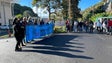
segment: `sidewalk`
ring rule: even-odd
[[[10,38],[8,32],[9,34],[8,30],[1,30],[0,28],[0,39],[9,38]],[[11,37],[12,39],[13,35],[12,30],[11,32],[10,30]]]

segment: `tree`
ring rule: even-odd
[[[62,8],[63,18],[66,19],[68,18],[68,4],[67,6],[68,2],[67,0],[62,0],[62,3],[61,4]]]
[[[73,13],[71,8],[72,6],[71,2],[72,4],[71,0],[68,0],[69,3],[68,8],[68,17],[70,20],[73,19],[73,14],[71,13]]]
[[[80,15],[80,9],[78,8],[78,4],[80,0],[34,0],[32,1],[32,5],[36,5],[36,3],[38,3],[39,2],[40,4],[43,4],[41,5],[42,7],[47,7],[48,9],[47,9],[49,13],[49,18],[50,18],[50,16],[52,13],[55,13],[57,15],[57,12],[60,9],[62,10],[63,16],[64,18],[68,18],[68,15],[70,19],[76,19],[78,17],[82,16]],[[55,10],[55,12],[50,11],[53,9],[53,10]],[[40,2],[41,2],[41,3]],[[69,5],[68,5],[69,4]],[[43,5],[43,6],[42,5]]]
[[[102,0],[103,2],[107,2],[107,0]]]
[[[32,12],[28,10],[27,10],[23,12],[23,16],[27,17],[32,16],[33,16]]]
[[[22,14],[17,14],[16,17],[18,18],[22,18],[23,17]]]
[[[80,10],[78,7],[78,4],[80,0],[63,0],[62,3],[62,5],[64,17],[67,17],[72,20],[74,19],[78,19],[76,18],[81,17]],[[69,5],[68,6],[68,4],[69,4]],[[68,13],[67,14],[67,12],[68,12]]]
[[[89,7],[89,8],[82,12],[83,18],[83,20],[89,20],[89,17],[90,19],[92,15],[93,16],[96,14],[105,12],[104,6],[104,2],[102,1],[98,3],[93,6]]]
[[[22,14],[23,15],[25,11],[29,11],[32,15],[30,16],[37,16],[37,14],[35,14],[31,8],[26,6],[22,6],[19,4],[15,4],[14,7],[14,15]]]
[[[81,0],[71,0],[71,12],[72,20],[77,19],[79,17],[81,17],[80,10],[78,7],[79,1]]]
[[[97,19],[97,18],[104,17],[111,17],[112,15],[112,13],[106,12],[102,12],[104,13],[98,13],[94,15],[92,15],[89,19],[95,22]]]
[[[36,6],[44,8],[47,7],[47,9],[49,13],[49,20],[51,15],[51,14],[55,12],[50,11],[52,10],[56,10],[55,11],[60,7],[60,0],[33,0],[32,3],[33,7],[34,6],[38,5]],[[38,4],[37,5],[37,3],[38,3]]]
[[[34,7],[37,3],[38,2],[42,0],[33,0],[32,3],[32,4]]]
[[[14,15],[22,14],[21,8],[22,9],[20,4],[14,4]]]

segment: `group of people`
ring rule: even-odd
[[[25,17],[21,18],[15,18],[13,22],[14,30],[14,35],[16,39],[17,43],[15,49],[15,51],[22,51],[22,46],[26,46],[25,39],[25,33],[26,35],[25,31],[26,33],[25,27],[26,29],[26,25],[40,25],[49,24],[50,21],[49,20],[46,24],[43,20],[39,20],[39,21],[35,19],[31,19],[29,16],[29,18]]]
[[[71,24],[71,23],[68,19],[66,22],[67,33],[68,32],[72,31],[71,30],[75,32],[93,32],[93,25],[94,25],[93,21],[76,21],[78,20],[73,21],[73,24]]]
[[[112,34],[112,19],[108,19],[107,18],[100,20],[99,18],[99,20],[94,22],[92,21],[77,21],[77,20],[70,22],[72,21],[68,20],[66,22],[66,26],[67,32],[73,31],[74,32],[89,32],[93,33],[91,32],[96,31],[100,33],[102,32],[108,34]]]
[[[98,31],[99,32],[105,32],[107,34],[111,34],[112,32],[112,20],[110,19],[105,19],[107,18],[100,20],[99,20],[96,22],[95,23],[96,28]]]
[[[75,32],[91,32],[92,33],[95,28],[98,32],[107,32],[105,33],[111,32],[112,34],[112,19],[111,21],[106,19],[101,20],[103,21],[99,20],[94,23],[93,21],[83,21],[73,20],[75,21],[66,20],[65,24],[66,24],[67,33],[68,32],[72,31]],[[51,20],[47,22],[45,22],[42,20],[40,21],[39,19],[39,21],[35,19],[31,19],[30,17],[28,18],[25,17],[21,18],[15,18],[13,22],[14,28],[14,35],[16,39],[17,43],[15,49],[15,51],[21,51],[22,50],[22,46],[23,46],[27,45],[25,43],[25,35],[26,29],[25,31],[26,25],[42,25],[52,23],[52,22],[55,23],[54,20]]]

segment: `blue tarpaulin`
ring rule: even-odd
[[[54,25],[52,24],[47,24],[45,25],[27,25],[26,28],[26,42],[31,41],[35,39],[37,39],[42,37],[47,36],[53,33],[53,31]]]

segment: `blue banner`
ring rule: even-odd
[[[26,28],[26,42],[32,41],[32,40],[36,39],[47,36],[53,33],[53,31],[54,25],[52,24],[48,24],[44,25],[27,25]]]

